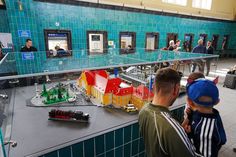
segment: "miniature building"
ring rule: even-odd
[[[79,79],[77,80],[77,84],[80,88],[81,87],[86,90],[86,94],[89,95],[91,95],[91,87],[94,85],[95,81],[95,74],[99,74],[99,75],[104,77],[107,78],[108,76],[107,72],[104,70],[100,70],[98,71],[84,71],[81,75]]]
[[[147,103],[151,101],[152,101],[154,95],[152,91],[149,90],[146,86],[142,85],[141,85],[136,88],[134,88],[132,96],[131,103],[135,105],[138,109],[139,110]]]
[[[107,72],[104,70],[100,70],[98,71],[84,71],[81,75],[77,82],[78,86],[83,88],[84,89],[85,89],[87,95],[92,96],[96,98],[98,102],[104,105],[111,105],[111,104],[117,107],[122,107],[126,105],[131,103],[135,105],[138,109],[141,109],[143,105],[149,101],[151,101],[153,97],[153,93],[145,86],[141,85],[136,88],[133,87],[133,86],[126,83],[120,78],[109,78]]]

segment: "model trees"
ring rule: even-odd
[[[60,86],[58,89],[58,99],[62,99],[62,94]]]
[[[48,95],[45,83],[43,85],[43,90],[41,94],[43,96],[47,96]]]

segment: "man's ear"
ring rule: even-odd
[[[181,84],[176,84],[174,87],[173,95],[179,95],[180,85]]]

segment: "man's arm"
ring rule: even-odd
[[[162,130],[162,135],[163,133],[162,139],[165,151],[167,152],[170,157],[174,157],[178,156],[183,157],[194,157],[198,156],[196,152],[195,153],[195,148],[192,144],[184,130],[178,122],[177,122],[172,118],[166,115],[163,115],[164,117],[168,122],[167,126]]]

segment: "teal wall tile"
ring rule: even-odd
[[[46,157],[58,157],[58,152],[56,151],[49,153],[43,156]]]
[[[139,127],[138,123],[134,123],[136,124],[132,125],[132,140],[134,140],[138,138],[139,138]]]
[[[131,126],[128,126],[124,128],[124,143],[126,143],[131,141]]]
[[[7,15],[7,11],[2,9],[0,9],[0,18],[1,16],[0,25],[0,32],[3,33],[9,33],[10,32],[8,19]]]
[[[84,157],[90,157],[94,156],[94,139],[93,138],[85,141],[84,142],[84,154],[85,152]]]
[[[123,152],[124,150],[122,146],[115,149],[115,157],[123,157]]]
[[[194,45],[196,45],[199,34],[204,33],[209,34],[209,39],[212,39],[212,34],[219,33],[221,40],[224,34],[232,34],[232,38],[229,44],[230,48],[236,48],[235,43],[235,36],[236,32],[234,31],[235,25],[234,23],[218,22],[202,20],[180,18],[142,13],[115,10],[68,5],[37,2],[32,0],[22,1],[25,10],[19,12],[16,1],[6,0],[7,12],[8,19],[10,26],[10,31],[13,33],[15,49],[19,50],[20,46],[24,44],[25,38],[19,38],[17,32],[19,29],[27,29],[31,31],[33,41],[36,47],[40,50],[45,50],[43,30],[46,29],[67,29],[72,31],[72,45],[74,50],[85,49],[86,47],[86,30],[108,30],[108,39],[116,41],[115,42],[117,48],[119,44],[119,31],[132,31],[137,32],[137,48],[144,48],[145,34],[147,32],[160,32],[160,48],[165,47],[166,43],[166,33],[171,32],[178,33],[179,39],[183,40],[185,33],[191,33],[195,34]],[[59,26],[54,25],[56,22],[60,22]],[[171,26],[168,24],[171,23]]]
[[[64,148],[59,150],[59,157],[71,157],[71,147],[69,146],[70,147],[66,147]]]
[[[124,157],[130,157],[131,155],[131,143],[127,143],[129,144],[125,144],[124,147]]]
[[[96,157],[105,157],[105,154],[99,154],[101,155],[97,155]]]
[[[83,151],[83,142],[80,143],[72,145],[72,151],[73,157],[77,157],[84,156]]]
[[[139,140],[138,139],[134,141],[132,141],[132,156],[137,155],[139,152],[138,148],[139,150]]]
[[[104,153],[104,143],[105,145],[104,139],[104,135],[101,135],[95,138],[96,153],[96,155],[103,153]]]
[[[114,151],[115,150],[111,150],[107,152],[106,153],[106,157],[114,157],[115,156]]]
[[[115,131],[115,147],[117,147],[123,144],[124,137],[123,133],[124,129],[122,128]]]
[[[106,147],[106,151],[108,151],[112,149],[113,147],[114,149],[114,132],[113,131],[106,134],[105,135],[105,141],[106,143],[105,142]]]

